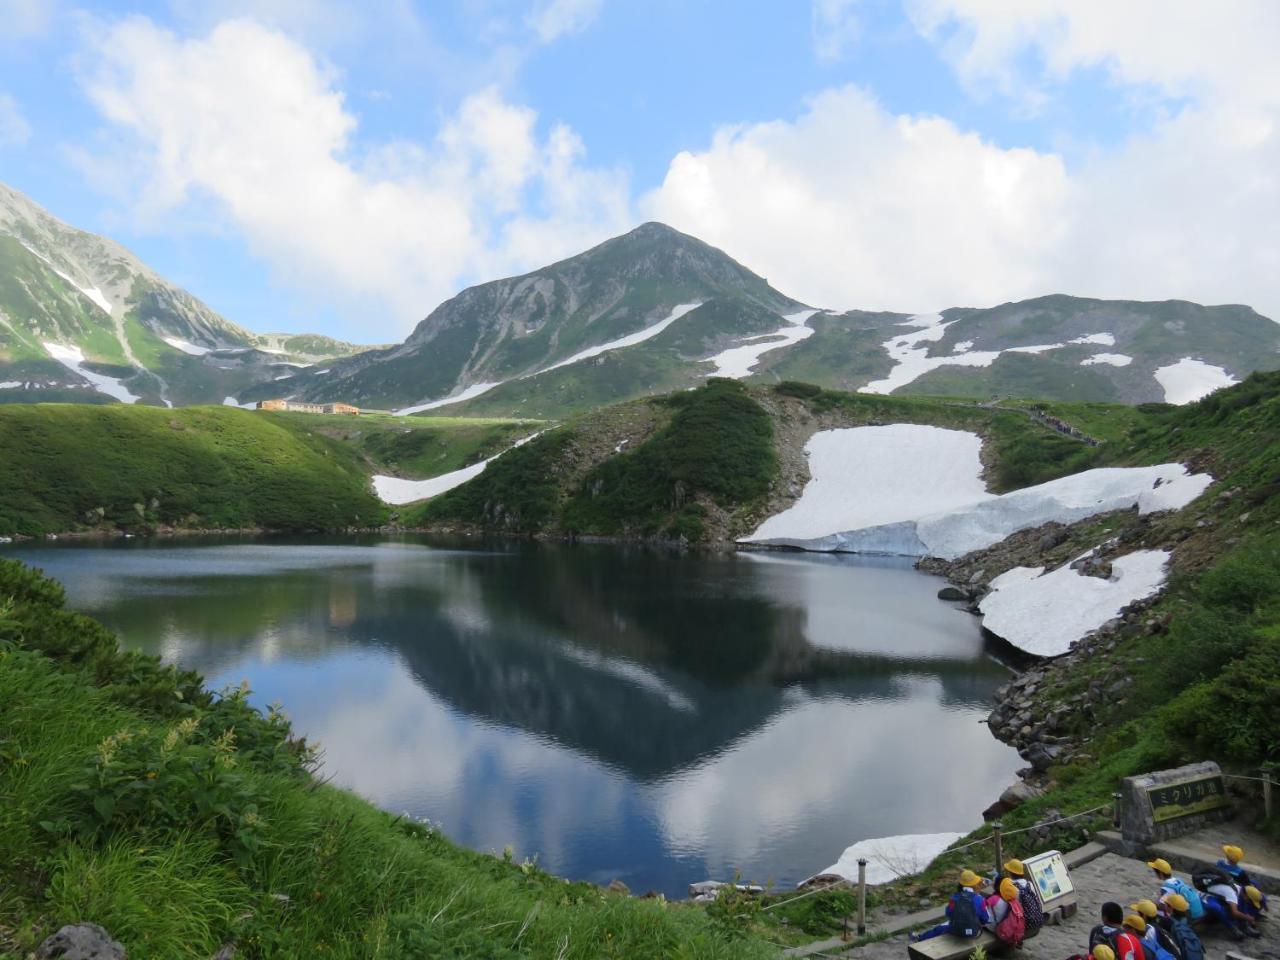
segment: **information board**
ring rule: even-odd
[[[1228,806],[1230,802],[1226,795],[1222,775],[1211,775],[1179,782],[1168,783],[1147,788],[1147,795],[1151,806],[1153,822],[1159,823]]]
[[[1048,851],[1023,861],[1027,875],[1034,885],[1043,906],[1048,911],[1057,906],[1057,902],[1069,897],[1075,890],[1067,867],[1059,851]]]

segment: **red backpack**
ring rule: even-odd
[[[995,935],[1002,942],[1016,947],[1020,945],[1025,937],[1026,929],[1025,914],[1019,899],[1015,898],[1011,901],[1007,901],[1008,909],[1004,917],[995,927]]]

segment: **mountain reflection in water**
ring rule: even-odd
[[[507,844],[557,874],[680,895],[689,881],[741,872],[750,879],[790,884],[834,862],[842,848],[860,838],[970,828],[1020,764],[1016,754],[994,741],[979,721],[1007,672],[987,655],[976,620],[934,598],[939,582],[898,561],[771,554],[673,555],[620,547],[490,544],[451,549],[419,539],[310,544],[270,541],[31,546],[9,551],[65,582],[71,603],[118,629],[126,644],[202,671],[214,687],[247,679],[258,703],[282,702],[300,732],[323,745],[328,773],[385,808],[430,818],[465,845],[498,851]]]

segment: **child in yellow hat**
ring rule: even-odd
[[[1225,857],[1218,860],[1216,866],[1230,877],[1235,884],[1246,891],[1251,888],[1258,892],[1256,899],[1251,895],[1241,900],[1240,907],[1242,911],[1256,918],[1267,912],[1268,908],[1266,897],[1258,888],[1241,862],[1246,854],[1240,846],[1232,844],[1224,844],[1221,848]]]
[[[991,925],[991,916],[983,896],[978,892],[984,884],[983,878],[971,870],[965,869],[960,872],[957,890],[950,898],[945,910],[947,919],[931,929],[909,937],[910,942],[918,942],[936,937],[946,933],[967,939],[975,939],[981,935],[984,926]]]

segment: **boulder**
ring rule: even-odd
[[[1020,780],[1005,788],[1000,797],[1000,803],[1004,804],[1007,809],[1013,809],[1028,801],[1044,794],[1044,788]]]
[[[1062,746],[1039,743],[1034,743],[1027,750],[1024,757],[1037,772],[1043,772],[1049,769],[1063,752]]]
[[[952,586],[946,586],[939,590],[937,595],[939,599],[947,601],[962,601],[969,600],[970,596],[968,592],[958,587]]]
[[[608,885],[607,890],[612,893],[616,893],[620,894],[629,895],[630,891],[628,886],[619,879],[613,879]]]
[[[125,960],[126,950],[121,944],[113,940],[103,927],[92,923],[79,923],[64,926],[40,944],[35,953],[36,960]]]

